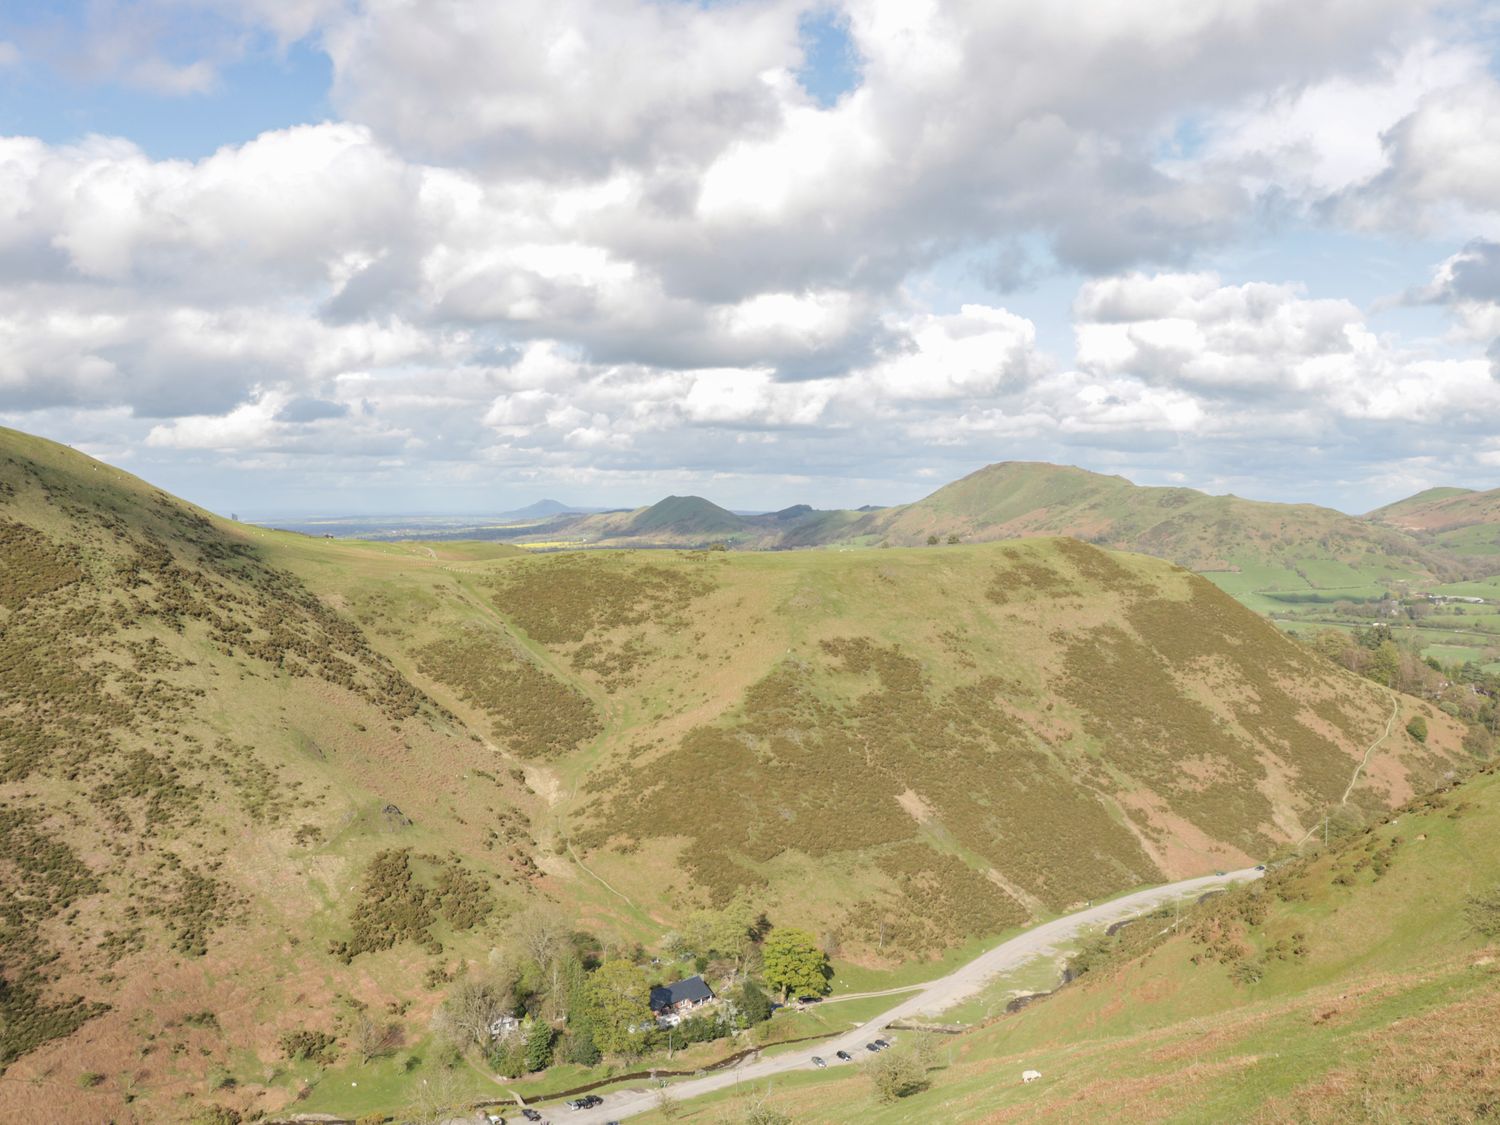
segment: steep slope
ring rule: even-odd
[[[1369,513],[1368,519],[1408,534],[1429,550],[1447,555],[1469,566],[1494,573],[1500,552],[1500,488],[1484,492],[1453,488],[1435,488]]]
[[[524,787],[493,772],[494,757],[371,645],[357,626],[263,554],[250,531],[223,524],[127,475],[54,444],[0,429],[0,1069],[0,1118],[17,1121],[187,1118],[210,1096],[271,1109],[292,1099],[298,1078],[281,1060],[280,1036],[310,1028],[329,1030],[358,1005],[406,1004],[418,1029],[435,996],[417,982],[448,948],[483,953],[506,912],[533,897],[533,853]],[[214,1095],[207,1075],[232,1065],[239,1085]]]
[[[559,795],[551,813],[567,853],[663,927],[693,907],[747,896],[773,917],[814,926],[851,958],[880,963],[925,954],[1066,905],[1162,877],[1239,864],[1303,833],[1344,791],[1364,749],[1379,736],[1393,710],[1390,695],[1321,661],[1201,579],[1156,560],[1113,554],[1069,540],[1044,540],[945,549],[776,553],[586,552],[487,562],[448,575],[457,593],[398,616],[412,572],[387,577],[307,568],[307,579],[372,624],[372,635],[430,693],[535,762],[536,785]],[[580,714],[580,750],[559,749],[514,729],[521,696],[472,672],[521,647],[593,705],[599,732]],[[1373,810],[1400,799],[1445,767],[1459,744],[1458,726],[1436,714],[1426,748],[1404,739],[1357,787],[1354,799]]]
[[[1143,920],[1090,948],[1088,973],[1052,996],[943,1043],[946,1065],[931,1074],[931,1088],[887,1108],[874,1104],[864,1079],[830,1077],[778,1092],[778,1104],[800,1121],[881,1123],[913,1120],[1090,1122],[1453,1123],[1493,1120],[1500,1095],[1500,855],[1492,845],[1500,828],[1500,777],[1491,769],[1457,787],[1416,799],[1390,820],[1273,871],[1263,880],[1197,906]],[[1040,1070],[1043,1080],[1024,1086],[1018,1079],[1024,1069]]]

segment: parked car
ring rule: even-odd
[[[836,1051],[836,1057],[840,1060],[846,1062],[852,1061],[852,1056],[849,1052],[842,1050]]]
[[[1262,864],[1254,866],[1254,870],[1261,872],[1266,871],[1266,866]]]
[[[596,1095],[589,1094],[582,1097],[570,1100],[564,1104],[571,1110],[581,1110],[595,1107],[602,1104],[603,1099]]]
[[[811,1061],[814,1066],[818,1068],[826,1068],[827,1064],[823,1058],[817,1056],[813,1056]]]
[[[874,1039],[874,1044],[881,1050],[888,1048],[891,1044],[883,1038]]]
[[[881,1050],[874,1042],[866,1043],[866,1050],[872,1053],[877,1053]]]
[[[536,1110],[529,1108],[523,1108],[521,1111],[522,1116],[529,1122],[541,1122],[543,1119],[541,1114]]]

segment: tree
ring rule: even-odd
[[[935,533],[928,535],[926,542],[929,546],[937,545],[939,541],[938,537]]]
[[[373,1059],[389,1053],[395,1048],[399,1039],[399,1028],[394,1024],[375,1020],[365,1009],[354,1014],[351,1035],[353,1044],[363,1063],[368,1063]]]
[[[588,991],[597,1020],[594,1039],[602,1050],[625,1054],[633,1053],[640,1041],[640,1035],[635,1029],[652,1021],[649,999],[650,992],[644,970],[631,962],[622,960],[605,961],[590,977]]]
[[[1417,715],[1412,717],[1405,727],[1407,732],[1417,743],[1425,743],[1428,736],[1428,726],[1424,717]]]
[[[540,990],[547,994],[549,1005],[555,1015],[560,1009],[559,985],[563,965],[571,944],[571,933],[569,921],[561,911],[553,906],[529,910],[521,919],[516,932],[517,938],[535,973]]]
[[[433,1028],[445,1039],[460,1050],[473,1046],[486,1046],[491,1038],[491,1027],[499,1017],[514,1013],[514,995],[504,990],[494,978],[482,976],[460,980],[433,1017]]]
[[[771,931],[765,941],[762,953],[765,980],[770,986],[781,991],[783,1002],[790,995],[823,995],[829,991],[827,958],[808,931],[790,928],[778,928]]]
[[[771,1017],[771,1004],[764,991],[752,981],[746,980],[740,988],[737,1002],[740,1012],[748,1026],[762,1023]]]
[[[958,545],[961,541],[960,536],[956,533],[950,533],[946,540],[949,545]]]
[[[528,1019],[524,1032],[525,1052],[525,1064],[528,1072],[535,1072],[544,1070],[552,1064],[554,1034],[553,1029],[547,1021],[535,1017]]]
[[[870,1078],[878,1100],[887,1104],[926,1088],[928,1065],[916,1051],[900,1048],[895,1048],[880,1052],[864,1064],[865,1073]]]
[[[600,1055],[596,1037],[597,1016],[590,993],[588,975],[577,956],[569,958],[563,967],[562,978],[567,1024],[567,1060],[580,1065],[591,1066],[599,1063]]]
[[[722,910],[698,910],[686,920],[682,931],[686,944],[699,954],[715,954],[734,959],[738,971],[755,940],[756,932],[756,911],[746,901],[735,901]]]

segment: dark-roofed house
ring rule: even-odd
[[[714,999],[714,994],[700,974],[668,985],[651,988],[649,1004],[652,1010],[659,1018],[671,1015],[679,1015]]]

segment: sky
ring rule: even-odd
[[[1039,459],[1164,484],[1363,511],[1432,485],[1500,486],[1500,4],[1398,0],[531,0],[12,0],[0,7],[0,423],[69,443],[213,510],[244,515],[490,513],[551,496],[573,504],[632,506],[691,492],[736,509],[904,503],[989,462]]]

